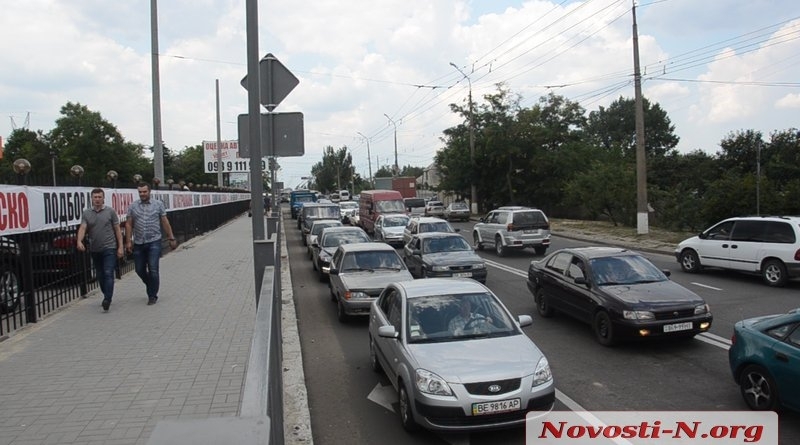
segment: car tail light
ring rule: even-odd
[[[736,342],[736,337],[735,332],[734,332],[731,337],[731,345],[734,345]]]
[[[795,261],[800,261],[800,249],[799,249],[795,252],[794,257]]]
[[[69,249],[76,246],[76,236],[66,235],[68,236],[61,236],[57,237],[52,240],[52,244],[53,248],[58,249]]]

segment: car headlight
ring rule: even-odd
[[[423,369],[418,369],[415,371],[416,379],[416,387],[422,392],[428,394],[449,396],[453,395],[452,391],[447,383],[439,376]]]
[[[475,263],[477,264],[473,264],[472,268],[475,269],[485,269],[486,267],[485,263]]]
[[[636,320],[651,320],[655,319],[654,313],[650,311],[631,311],[623,310],[623,316],[625,319]]]
[[[432,270],[437,272],[441,272],[448,271],[450,267],[446,266],[432,266],[431,269]]]
[[[694,312],[695,315],[705,314],[710,312],[710,309],[708,304],[703,304],[695,307]]]
[[[534,372],[534,376],[532,386],[538,386],[552,380],[552,375],[548,360],[543,356],[538,362]]]

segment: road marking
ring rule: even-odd
[[[695,282],[691,282],[691,284],[701,287],[713,290],[722,291],[723,289]]]
[[[522,271],[506,265],[490,260],[483,259],[487,265],[497,268],[518,276],[525,278],[527,278],[527,271]]]

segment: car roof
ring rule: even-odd
[[[636,255],[641,256],[641,253],[625,248],[602,246],[589,246],[585,247],[580,247],[561,249],[552,253],[551,256],[559,252],[569,252],[581,255],[589,259],[603,257],[629,255]]]
[[[347,226],[338,226],[336,227],[330,227],[323,229],[323,234],[338,232],[362,232],[367,233],[359,227]]]
[[[738,221],[747,220],[751,221],[755,220],[772,221],[787,221],[795,223],[800,224],[800,216],[776,216],[748,216],[734,217],[728,218],[719,222],[730,221]]]
[[[417,220],[420,224],[427,223],[443,222],[447,222],[447,221],[441,218],[435,217],[412,217],[412,218]]]
[[[451,232],[422,232],[424,233],[415,234],[414,236],[420,239],[436,238],[457,237],[462,237],[460,234]]]
[[[316,225],[333,224],[341,224],[341,221],[337,219],[317,219],[312,221],[312,227]]]
[[[427,278],[423,279],[398,282],[394,283],[399,287],[404,289],[406,294],[409,298],[413,298],[433,295],[450,294],[481,293],[490,292],[485,286],[474,280],[470,279],[438,278]]]
[[[521,210],[539,210],[537,209],[532,207],[522,206],[501,206],[494,210],[508,210],[512,211]]]
[[[397,252],[395,248],[385,243],[381,242],[367,242],[363,243],[357,243],[343,244],[339,246],[344,253],[352,252],[375,251],[388,251]]]

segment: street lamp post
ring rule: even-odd
[[[397,150],[397,130],[396,123],[388,115],[384,113],[384,115],[394,127],[394,158],[395,156],[393,172],[394,176],[397,176],[399,170]]]
[[[73,165],[70,169],[70,173],[73,177],[77,178],[78,185],[80,188],[81,184],[81,180],[84,173],[85,172],[83,167],[79,165],[75,164],[77,165]]]
[[[478,213],[477,202],[478,202],[476,186],[474,180],[475,153],[474,144],[474,123],[473,104],[471,90],[471,80],[469,76],[454,63],[450,62],[450,65],[458,71],[467,79],[469,88],[468,98],[469,106],[469,134],[470,156],[470,161],[472,169],[473,170],[470,175],[471,203],[471,213],[476,214]]]
[[[760,161],[761,149],[761,144],[759,141],[757,148],[757,171],[756,194],[756,198],[757,216],[760,216],[760,178],[761,176],[760,169],[761,159]]]
[[[107,179],[111,182],[114,189],[116,188],[116,182],[118,177],[118,173],[114,170],[109,170],[106,175]]]

